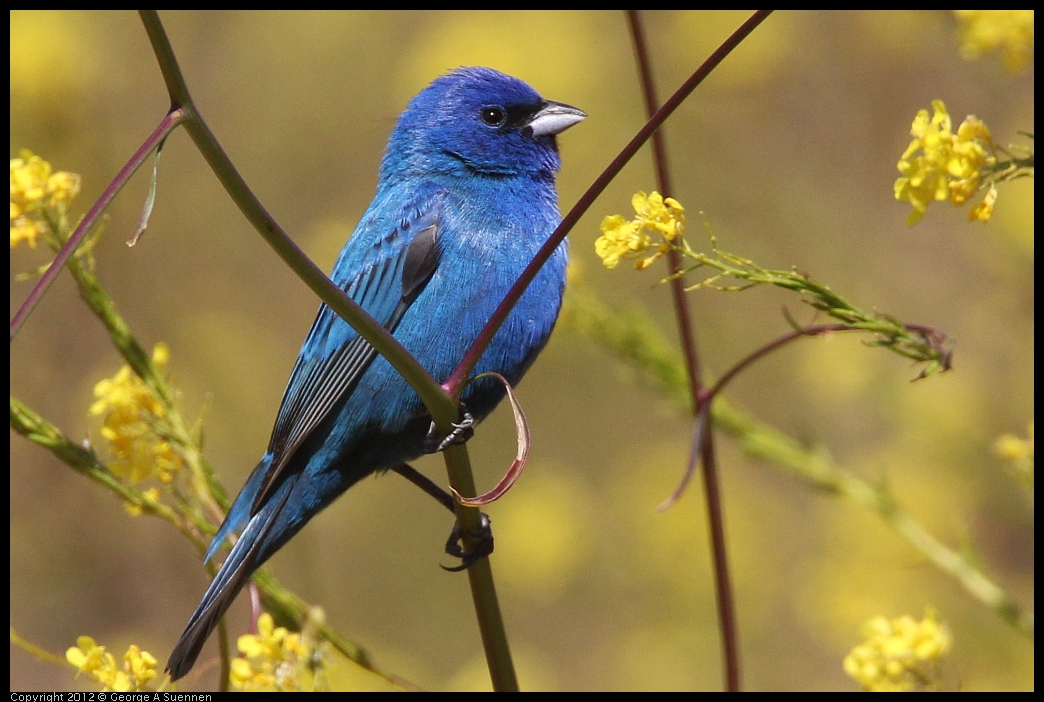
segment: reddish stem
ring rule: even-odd
[[[673,248],[668,251],[667,261],[672,278],[671,293],[693,400],[693,414],[698,417],[695,441],[699,444],[712,551],[716,598],[722,642],[722,651],[727,691],[736,692],[741,690],[738,636],[734,598],[729,571],[724,529],[724,517],[716,465],[711,416],[702,399],[702,380],[694,331],[682,276],[676,275],[681,269],[681,254]],[[651,64],[640,16],[637,10],[628,10],[627,14],[635,49],[647,113],[653,116],[658,106]],[[653,156],[660,193],[666,198],[673,193],[667,161],[665,139],[662,128],[652,135]],[[687,477],[691,472],[695,454],[686,470]]]
[[[148,157],[187,116],[182,109],[172,109],[119,172],[92,207],[60,250],[54,260],[40,278],[10,322],[10,338],[12,342],[21,326],[42,298],[66,263],[115,197]]]
[[[522,294],[568,233],[608,185],[659,127],[723,59],[772,12],[767,10],[756,12],[727,39],[718,48],[675,92],[599,176],[577,202],[515,283],[455,370],[442,386],[447,393],[456,396],[494,336]]]

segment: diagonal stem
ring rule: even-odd
[[[449,432],[449,422],[458,421],[456,403],[450,400],[430,375],[385,328],[369,315],[305,255],[266,210],[247,185],[196,108],[186,85],[165,31],[156,11],[141,11],[140,15],[160,67],[174,110],[184,112],[186,130],[232,199],[246,218],[289,267],[329,306],[346,321],[395,367],[417,392],[442,431]]]
[[[47,291],[68,260],[79,246],[112,201],[154,150],[158,148],[174,129],[187,119],[188,115],[183,110],[171,110],[119,172],[81,221],[22,304],[10,323],[10,342],[14,340],[17,332]]]
[[[452,394],[462,386],[517,301],[558,246],[608,185],[652,135],[721,61],[747,36],[766,19],[771,10],[756,12],[719,46],[703,64],[684,82],[603,171],[566,215],[558,227],[541,248],[508,293],[443,387]]]
[[[402,375],[418,394],[442,433],[449,434],[453,422],[459,422],[458,404],[393,336],[352,300],[298,249],[253,194],[195,108],[157,12],[142,10],[140,15],[159,63],[172,103],[180,106],[188,115],[186,129],[220,181],[244,215],[282,259],[317,295],[362,336]],[[517,690],[518,686],[488,560],[482,557],[468,572],[479,626],[494,688],[498,690]],[[467,450],[461,445],[443,452],[451,485],[462,495],[473,496],[475,491]],[[478,533],[480,524],[479,510],[458,505],[455,512],[464,534]]]
[[[757,11],[732,34],[674,93],[606,168],[567,214],[515,283],[458,366],[442,386],[446,394],[456,397],[496,333],[525,290],[568,233],[608,185],[650,137],[705,78],[740,42],[765,20],[771,11]],[[492,660],[491,652],[498,643],[484,638],[488,660]],[[716,481],[707,480],[707,493],[717,495],[718,490]],[[468,572],[473,584],[480,576],[479,567],[471,567]],[[713,448],[709,443],[705,463],[713,464]],[[505,671],[505,678],[511,682],[514,678],[513,669]],[[482,559],[476,565],[488,570],[488,559]],[[454,485],[460,494],[473,495],[475,490],[465,491]],[[473,588],[476,606],[481,611],[477,590]],[[490,611],[500,615],[494,599]],[[444,453],[449,463],[452,459],[452,449]],[[458,506],[458,518],[463,519],[462,509]],[[732,611],[731,602],[725,602],[726,609]],[[461,525],[466,529],[470,526],[462,521]],[[502,626],[493,630],[503,632]],[[490,592],[495,599],[495,593],[491,587]]]

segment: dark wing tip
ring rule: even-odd
[[[176,681],[181,678],[191,670],[201,650],[202,645],[195,645],[191,650],[188,645],[190,643],[187,639],[182,639],[172,653],[166,665],[166,672],[169,674],[171,681]]]

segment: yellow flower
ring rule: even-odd
[[[984,122],[973,116],[967,117],[954,135],[951,119],[942,100],[934,100],[931,119],[927,110],[920,110],[912,123],[911,134],[914,138],[896,165],[902,176],[894,182],[895,199],[911,203],[912,209],[906,221],[911,227],[918,222],[931,202],[949,199],[956,206],[961,206],[979,190],[983,176],[983,169],[995,163],[996,159],[987,150],[992,143],[990,133]],[[976,207],[972,219],[988,220],[996,194],[988,202]]]
[[[41,221],[34,218],[19,216],[18,217],[12,216],[10,229],[11,249],[24,241],[28,243],[31,248],[35,248],[37,237],[46,233],[46,225]],[[12,204],[12,213],[15,208]]]
[[[233,688],[244,691],[275,691],[275,678],[269,670],[262,670],[261,664],[255,666],[245,658],[236,657],[231,661],[230,672],[230,683]]]
[[[49,208],[57,208],[62,212],[80,191],[80,175],[67,172],[52,172],[51,164],[28,150],[21,150],[20,158],[10,159],[10,191],[11,247],[25,241],[34,248],[37,237],[46,233],[48,227],[43,211]]]
[[[135,645],[129,647],[124,657],[124,667],[119,668],[112,654],[106,652],[105,647],[97,645],[94,639],[88,636],[82,636],[77,638],[77,646],[69,648],[66,653],[66,659],[81,672],[85,672],[103,685],[103,689],[120,692],[141,691],[147,683],[157,675],[156,667],[157,661],[151,654]]]
[[[240,636],[237,643],[239,651],[244,655],[233,660],[230,673],[230,681],[233,687],[245,691],[300,691],[316,688],[316,661],[322,660],[316,643],[303,634],[290,632],[285,627],[275,627],[272,616],[264,612],[258,619],[258,633]]]
[[[157,661],[154,656],[146,651],[142,651],[138,646],[131,644],[124,657],[125,663],[125,667],[131,679],[135,681],[135,686],[139,689],[157,675],[156,667]]]
[[[1005,66],[1012,71],[1020,70],[1032,60],[1034,52],[1034,10],[953,10],[960,23],[959,33],[962,41],[961,52],[963,57],[969,60],[976,59],[996,49],[1003,50]]]
[[[638,192],[632,198],[632,205],[636,215],[630,222],[619,215],[606,216],[600,226],[602,234],[595,242],[595,251],[607,268],[615,268],[623,258],[639,258],[635,263],[636,269],[643,269],[651,265],[653,261],[666,253],[674,240],[682,235],[685,221],[684,209],[674,198],[666,198],[654,191],[647,196],[644,192]],[[654,246],[656,250],[651,256],[640,258]],[[659,234],[659,241],[655,243],[653,237]]]
[[[615,268],[623,257],[633,258],[645,252],[651,245],[651,239],[637,222],[624,220],[622,216],[615,215],[605,217],[600,227],[602,234],[595,242],[595,253],[600,257],[607,268]]]
[[[176,448],[156,432],[166,418],[165,409],[153,392],[126,364],[112,378],[103,380],[95,385],[94,394],[97,399],[88,410],[91,415],[104,415],[101,435],[108,441],[112,458],[110,465],[115,473],[134,484],[152,475],[168,485],[184,463]],[[153,363],[161,373],[169,358],[169,349],[161,343],[154,348]]]
[[[856,680],[868,691],[911,691],[919,689],[938,689],[940,685],[936,669],[939,660],[949,652],[952,643],[948,629],[938,621],[937,613],[932,608],[928,608],[924,619],[919,622],[907,615],[891,620],[881,616],[875,617],[864,624],[862,633],[866,641],[853,648],[843,662],[844,671]]]
[[[977,221],[987,222],[993,213],[994,207],[998,194],[997,188],[992,184],[982,202],[972,207],[969,211],[968,217],[969,221]]]
[[[72,647],[67,650],[66,655],[67,660],[81,672],[93,672],[104,665],[105,648],[97,645],[93,638],[88,636],[82,636],[77,638],[77,647]]]

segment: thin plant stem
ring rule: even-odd
[[[734,598],[729,571],[724,529],[724,518],[716,465],[711,416],[701,399],[702,381],[695,335],[681,272],[681,254],[672,247],[667,254],[672,299],[688,376],[693,408],[700,429],[694,450],[700,451],[711,540],[712,559],[715,577],[715,589],[721,635],[726,687],[729,692],[738,692],[741,688],[738,636]],[[632,38],[647,115],[651,118],[659,107],[650,59],[640,14],[637,10],[627,10],[627,16]],[[659,129],[652,134],[653,159],[660,193],[666,198],[673,194],[663,130]]]
[[[705,392],[702,401],[711,402],[737,374],[756,361],[787,344],[799,338],[822,335],[834,332],[859,331],[863,330],[843,324],[830,324],[826,325],[812,325],[797,329],[773,340],[752,352],[738,362],[721,376],[712,388]]]
[[[870,510],[938,568],[951,577],[970,595],[985,605],[1031,641],[1034,636],[1034,613],[1023,608],[968,556],[948,547],[906,513],[884,483],[873,484],[837,464],[824,448],[813,448],[756,419],[752,414],[718,395],[723,386],[720,380],[708,393],[716,396],[711,411],[718,429],[734,437],[745,452],[809,483],[824,494],[844,497]],[[573,300],[565,311],[567,324],[613,353],[618,359],[656,382],[664,394],[685,414],[691,412],[691,400],[683,360],[677,350],[646,317],[631,310],[612,309],[582,285],[572,289]],[[788,334],[766,344],[742,360],[722,377],[734,377],[739,370],[774,348],[806,334]],[[917,325],[906,325],[908,329],[930,333],[931,329]]]
[[[698,458],[703,453],[705,444],[711,440],[710,431],[712,422],[711,405],[727,384],[743,370],[758,360],[796,339],[806,336],[813,336],[838,331],[862,331],[858,329],[842,324],[810,326],[796,330],[771,341],[749,354],[734,365],[709,389],[701,389],[698,398],[698,408],[691,435],[690,449],[685,469],[678,485],[669,497],[656,509],[660,513],[672,507],[684,493],[694,473]]]
[[[165,31],[156,11],[141,10],[140,15],[158,61],[172,104],[171,111],[183,111],[185,129],[241,212],[283,260],[317,295],[385,357],[417,392],[437,422],[447,421],[446,431],[450,431],[449,422],[457,421],[456,406],[428,373],[381,324],[375,320],[331,280],[303,253],[266,210],[247,185],[196,108],[187,88]]]
[[[142,491],[120,479],[97,455],[92,447],[72,441],[56,426],[12,396],[10,400],[10,425],[13,430],[50,452],[60,461],[110,491],[129,505],[169,523],[187,538],[201,554],[207,550],[207,535],[214,533],[214,526],[197,513],[187,513],[146,498]],[[309,605],[280,584],[266,569],[262,567],[252,576],[268,608],[278,620],[292,622],[304,621]],[[415,685],[383,669],[374,662],[368,652],[328,626],[322,626],[320,630],[321,635],[346,657],[365,669],[392,684],[410,689],[418,689]],[[227,630],[220,623],[219,634],[223,669],[227,668],[227,662],[230,658]]]
[[[440,430],[448,433],[452,422],[459,421],[457,401],[462,385],[505,318],[538,271],[579,218],[655,130],[727,54],[766,17],[769,11],[759,11],[740,27],[663,106],[592,185],[527,268],[450,378],[440,387],[417,361],[378,323],[368,315],[302,253],[264,209],[242,179],[193,104],[157,12],[141,10],[140,15],[150,39],[171,98],[171,108],[161,125],[168,132],[182,123],[222,183],[246,217],[298,276],[396,368],[418,393]],[[456,447],[444,453],[452,486],[465,496],[475,494],[465,447]],[[75,232],[61,261],[56,260],[49,278],[34,291],[10,324],[12,338],[90,226],[85,222],[83,232]],[[144,145],[106,192],[107,200],[100,200],[91,210],[94,220],[162,139]],[[496,599],[487,561],[484,567],[469,574],[476,603],[496,607]],[[459,507],[457,511],[465,535],[476,528],[480,519],[477,509]],[[495,670],[507,669],[489,661],[495,689],[518,689],[512,674],[499,681]],[[483,630],[483,639],[488,655],[490,642],[503,641],[502,655],[510,656],[501,624],[499,635],[488,636]],[[499,609],[490,617],[479,616],[480,628],[484,621],[500,622]],[[483,582],[484,593],[474,592],[477,581]]]
[[[370,343],[407,381],[418,394],[442,433],[449,434],[454,422],[459,422],[458,405],[460,386],[452,392],[443,389],[417,361],[390,333],[351,299],[299,250],[252,193],[194,106],[162,24],[156,11],[142,10],[140,14],[160,66],[173,105],[178,105],[187,112],[186,129],[233,200],[251,223],[288,266],[328,305]],[[469,581],[477,608],[476,612],[494,690],[518,690],[488,559],[482,558],[469,571]],[[466,448],[462,446],[443,452],[451,485],[462,495],[473,497],[475,490]],[[458,506],[456,512],[467,545],[467,535],[478,533],[480,526],[479,509]],[[496,632],[487,627],[500,627]]]
[[[520,691],[488,557],[481,557],[466,569],[484,651],[494,691]],[[459,494],[470,497],[477,495],[468,452],[464,444],[456,444],[443,451],[447,467],[452,465],[458,470],[451,481],[452,486]],[[462,505],[455,501],[454,505],[465,551],[474,550],[478,545],[477,535],[481,530],[481,512],[476,508]]]
[[[81,221],[57,254],[54,260],[39,279],[10,322],[10,341],[13,342],[18,331],[54,281],[68,260],[83,241],[112,201],[154,150],[158,148],[172,131],[187,118],[186,113],[180,110],[171,109],[141,146],[119,172]]]

